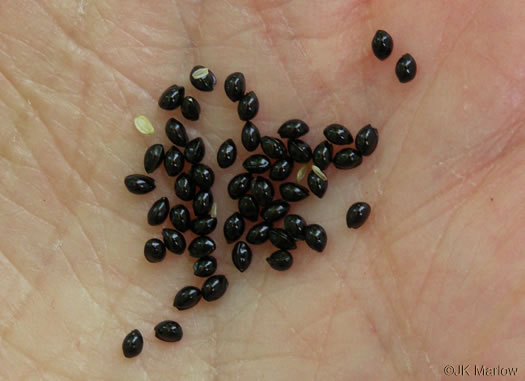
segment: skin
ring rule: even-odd
[[[446,365],[468,365],[473,378],[473,365],[521,367],[525,340],[524,270],[525,184],[525,41],[523,4],[517,0],[461,2],[417,1],[219,1],[3,1],[0,5],[0,159],[0,275],[0,364],[0,378],[12,380],[52,379],[157,380],[167,377],[176,380],[440,380]],[[272,135],[284,120],[296,117],[306,120],[312,129],[304,139],[314,147],[322,138],[322,129],[333,121],[348,126],[353,134],[369,122],[380,130],[380,143],[375,153],[351,171],[326,170],[330,185],[323,201],[313,197],[294,206],[291,211],[325,227],[329,241],[322,255],[300,243],[292,269],[284,274],[271,270],[264,260],[274,250],[269,244],[254,248],[253,265],[241,275],[231,264],[231,247],[223,239],[221,226],[237,205],[227,198],[226,185],[247,155],[240,143],[241,126],[234,105],[223,95],[222,82],[233,70],[245,73],[248,89],[256,91],[262,106],[254,122],[264,135]],[[122,183],[126,174],[143,173],[143,151],[153,143],[169,144],[162,127],[171,115],[181,120],[180,111],[166,112],[155,105],[160,93],[172,83],[182,84],[202,103],[201,121],[185,123],[190,137],[203,136],[207,152],[204,162],[217,170],[213,192],[218,204],[219,227],[213,234],[218,246],[219,272],[230,278],[230,288],[222,299],[180,312],[171,307],[174,294],[183,286],[203,283],[192,274],[192,258],[168,253],[163,263],[148,264],[142,254],[143,243],[162,229],[146,225],[146,210],[163,194],[178,203],[163,168],[153,173],[159,187],[145,197],[129,194]],[[209,65],[218,77],[216,92],[201,93],[191,87],[187,76],[195,63]],[[162,343],[153,336],[153,326],[165,318],[179,321],[185,332],[181,343]],[[359,231],[346,229],[345,214],[349,204],[363,200],[373,206],[370,218]],[[383,63],[371,55],[370,40],[379,27],[394,37],[393,54]],[[394,74],[395,61],[408,51],[417,59],[418,73],[413,82],[400,85]],[[135,327],[143,332],[144,351],[137,359],[125,359],[120,351],[123,337]],[[235,166],[219,171],[215,156],[219,144],[232,136],[240,152]],[[143,136],[133,127],[133,117],[146,114],[157,128],[154,136]]]

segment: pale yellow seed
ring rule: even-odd
[[[212,218],[216,218],[217,214],[217,204],[214,202],[212,205],[211,212],[210,210],[210,215]]]
[[[134,123],[137,130],[141,133],[147,135],[152,135],[154,132],[154,128],[148,118],[142,115],[139,116],[138,116],[134,119]]]
[[[209,73],[209,69],[207,68],[199,68],[192,73],[192,77],[195,79],[201,79],[206,77]]]
[[[297,173],[297,178],[296,182],[299,183],[300,183],[305,176],[306,174],[308,164],[304,164],[299,170]]]
[[[319,177],[323,180],[326,181],[328,180],[327,176],[323,173],[321,169],[315,165],[312,165],[312,171]]]

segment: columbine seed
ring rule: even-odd
[[[139,116],[138,116],[134,119],[134,123],[137,130],[141,133],[145,135],[150,135],[154,134],[154,128],[153,126],[147,117],[141,115]]]

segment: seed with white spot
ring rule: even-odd
[[[210,214],[211,217],[216,218],[217,214],[217,204],[214,202],[212,205],[211,211]]]
[[[297,175],[297,177],[296,182],[299,183],[301,182],[304,177],[305,177],[308,165],[306,164],[305,164],[298,170]]]
[[[209,69],[204,67],[196,70],[192,73],[192,77],[195,79],[201,79],[206,77],[209,73]]]
[[[327,177],[321,169],[315,165],[312,165],[312,171],[323,180],[326,181],[328,180]]]
[[[152,135],[154,132],[154,128],[148,118],[142,115],[139,116],[138,116],[134,119],[134,123],[137,130],[141,133],[147,135]]]

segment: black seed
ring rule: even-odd
[[[249,189],[252,176],[250,173],[242,173],[237,175],[229,182],[228,187],[228,192],[229,196],[233,199],[237,199],[244,195]]]
[[[374,55],[380,60],[384,60],[389,57],[393,49],[393,40],[391,36],[385,31],[381,30],[377,30],[374,36],[371,44]]]
[[[191,231],[195,234],[203,236],[212,233],[215,229],[217,225],[217,219],[208,215],[195,219],[191,221]]]
[[[283,200],[290,202],[295,202],[300,201],[304,199],[309,196],[309,192],[307,188],[301,185],[289,182],[280,185],[280,193]]]
[[[155,180],[148,176],[137,174],[127,175],[124,181],[126,187],[128,191],[134,194],[145,194],[150,192],[154,190],[156,186],[155,185]]]
[[[147,173],[151,173],[160,166],[164,158],[164,148],[162,144],[154,144],[147,149],[144,156],[144,167]]]
[[[170,118],[167,122],[165,128],[165,132],[170,141],[174,144],[180,147],[185,147],[188,142],[188,137],[185,128],[182,123],[174,118]]]
[[[251,263],[252,257],[252,252],[248,244],[243,241],[238,241],[235,245],[232,251],[232,261],[236,268],[241,272],[247,270]]]
[[[169,177],[170,176],[176,176],[183,170],[184,166],[184,157],[181,151],[177,147],[173,146],[166,152],[164,159],[164,166]]]
[[[410,54],[404,54],[398,61],[395,68],[396,75],[401,83],[406,83],[414,79],[416,75],[417,69],[416,61],[414,59]]]
[[[325,181],[314,172],[310,170],[307,180],[308,185],[313,194],[315,194],[318,198],[322,198],[324,195],[327,189],[328,185],[328,181]]]
[[[201,290],[203,299],[209,302],[216,300],[223,296],[226,291],[228,287],[228,282],[227,278],[223,275],[214,275],[206,280],[203,285]]]
[[[149,225],[158,225],[162,224],[167,217],[169,213],[169,201],[166,197],[162,197],[153,204],[148,213],[147,219]]]
[[[217,155],[217,160],[219,167],[224,168],[230,167],[235,161],[237,156],[237,151],[236,146],[232,139],[228,139],[220,146]]]
[[[194,184],[198,186],[204,190],[209,189],[213,186],[214,182],[214,173],[212,169],[208,166],[204,164],[200,163],[198,164],[194,164],[190,170],[189,174]]]
[[[213,203],[213,196],[210,190],[205,190],[198,192],[195,196],[193,200],[193,210],[195,215],[201,217],[199,216],[204,216],[210,213]]]
[[[310,161],[312,157],[312,150],[310,146],[306,143],[298,139],[293,140],[288,140],[288,150],[291,157],[294,161],[301,163],[306,163]]]
[[[246,150],[250,151],[254,151],[258,147],[260,140],[260,134],[257,127],[251,122],[247,121],[243,127],[241,137],[242,143]]]
[[[257,113],[259,108],[259,104],[258,99],[255,92],[251,91],[243,96],[240,100],[238,104],[238,115],[241,120],[246,121],[253,119]]]
[[[287,251],[283,250],[279,250],[271,254],[266,260],[270,266],[274,269],[278,271],[283,271],[288,270],[292,266],[293,262],[293,258],[291,254]]]
[[[181,109],[182,114],[185,118],[189,120],[194,121],[198,120],[200,115],[200,106],[198,102],[195,98],[190,96],[185,96],[182,102]]]
[[[336,168],[343,169],[351,169],[356,167],[360,165],[362,161],[362,157],[355,149],[351,148],[346,148],[336,153],[334,157],[333,162]]]
[[[378,134],[378,130],[374,128],[369,124],[360,130],[356,136],[356,140],[355,143],[356,149],[361,155],[366,156],[371,155],[375,151],[378,141],[379,136]]]
[[[181,200],[185,201],[189,201],[193,199],[195,195],[195,185],[191,179],[190,176],[185,173],[181,173],[177,178],[175,182],[175,193]]]
[[[143,338],[139,330],[135,329],[126,335],[123,341],[122,346],[123,353],[126,358],[131,358],[136,356],[140,354],[143,348]]]
[[[259,207],[253,197],[249,195],[244,195],[239,199],[238,206],[239,211],[242,217],[255,222],[258,218],[259,214]]]
[[[236,212],[225,221],[223,229],[224,235],[228,243],[231,243],[239,239],[242,235],[244,233],[245,225],[244,221],[240,213]]]
[[[347,212],[346,217],[346,222],[348,227],[356,229],[362,226],[365,222],[369,216],[371,211],[370,205],[364,202],[357,202],[350,206]]]
[[[145,243],[144,250],[144,255],[147,261],[152,263],[156,263],[161,261],[165,258],[166,250],[164,243],[160,239],[152,238]]]
[[[266,222],[271,223],[279,220],[283,218],[288,212],[290,208],[290,204],[283,200],[276,200],[269,204],[266,208],[261,211],[261,216]]]
[[[276,247],[282,250],[287,250],[296,249],[297,246],[294,238],[290,235],[283,229],[277,228],[272,228],[269,233],[269,238],[272,244]]]
[[[245,78],[243,74],[239,72],[236,72],[229,75],[226,79],[224,85],[225,92],[229,99],[234,102],[239,101],[243,97],[245,92],[246,86]]]
[[[172,85],[164,91],[159,99],[158,104],[160,108],[167,110],[173,110],[180,106],[184,97],[185,91],[184,87],[176,85]]]
[[[275,193],[274,188],[271,182],[267,179],[263,177],[259,176],[251,182],[251,193],[257,204],[263,207],[270,205],[274,198]]]
[[[329,165],[332,160],[333,150],[333,146],[327,141],[323,141],[314,149],[313,156],[313,163],[322,170],[327,169]]]
[[[273,159],[284,159],[287,153],[286,148],[283,143],[280,139],[268,136],[261,137],[261,145],[262,149],[267,156]]]
[[[182,232],[186,232],[190,227],[190,214],[187,208],[184,205],[180,204],[172,208],[169,215],[172,225],[178,230]]]
[[[268,158],[264,155],[259,154],[255,154],[250,156],[243,162],[243,166],[248,172],[253,173],[260,174],[265,172],[269,169],[271,164]]]
[[[186,248],[186,242],[184,236],[179,232],[177,230],[165,228],[162,232],[164,243],[167,249],[173,253],[178,254],[182,254]]]
[[[305,240],[306,236],[306,227],[307,225],[305,219],[298,215],[290,214],[284,218],[284,227],[287,232],[294,238],[298,240]]]
[[[347,128],[339,124],[331,124],[324,129],[323,133],[326,138],[332,143],[338,145],[348,145],[353,142],[353,138],[351,134]]]
[[[205,256],[200,258],[194,263],[193,268],[195,276],[203,277],[207,277],[211,275],[216,272],[217,266],[217,260],[212,256]]]
[[[323,251],[327,243],[327,236],[325,231],[323,227],[317,224],[313,224],[306,227],[305,236],[305,240],[308,246],[313,249],[319,252]]]
[[[203,158],[205,154],[205,147],[202,138],[198,137],[188,142],[188,143],[184,151],[184,156],[187,161],[193,164],[199,163]]]
[[[207,236],[201,236],[196,238],[190,243],[189,248],[190,256],[198,258],[206,256],[211,254],[216,248],[216,244],[212,239]]]
[[[169,320],[165,320],[157,324],[154,329],[156,337],[161,340],[167,342],[177,342],[181,340],[183,336],[183,331],[181,326],[177,322]]]
[[[246,239],[249,243],[254,244],[261,244],[267,241],[271,227],[271,224],[265,223],[267,222],[262,222],[252,227],[247,234]]]
[[[276,161],[271,168],[269,176],[272,180],[279,181],[283,181],[289,177],[293,170],[293,161],[288,159],[281,159],[283,160]]]
[[[289,120],[282,124],[278,130],[279,135],[283,138],[294,139],[298,138],[308,133],[309,129],[308,125],[304,121],[296,119],[291,119],[293,120]]]
[[[202,296],[200,289],[193,286],[186,286],[180,290],[176,295],[174,301],[174,306],[179,310],[185,310],[190,308],[196,305],[200,300]]]
[[[206,68],[204,66],[198,65],[191,70],[190,77],[190,81],[193,86],[199,90],[207,92],[211,92],[216,84],[217,81],[215,76],[212,71],[208,69],[208,74],[201,78],[193,78],[194,72],[200,69]]]

